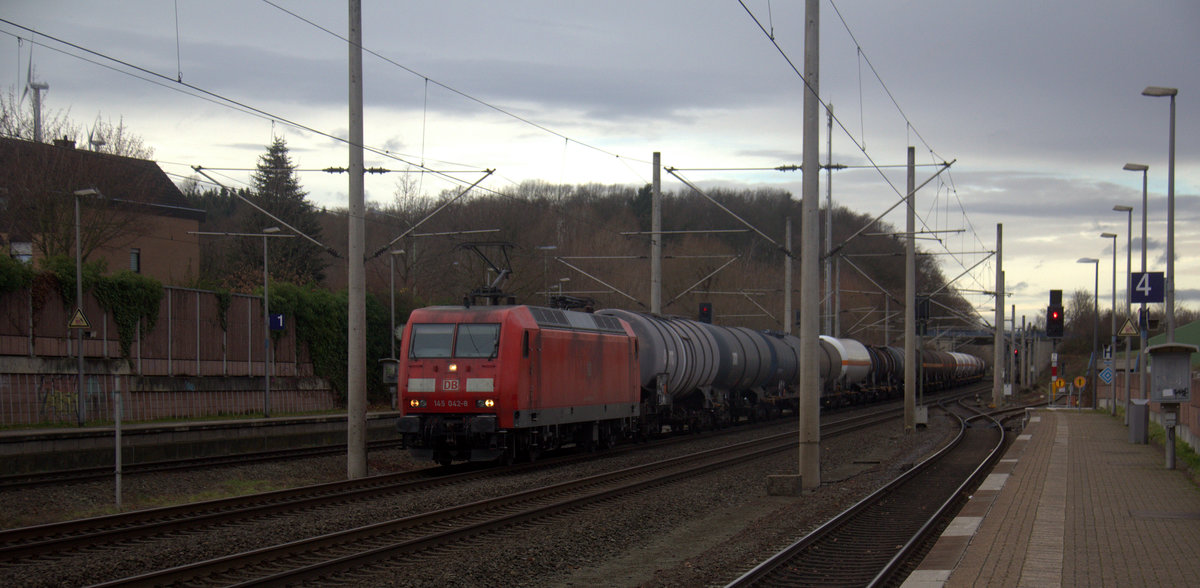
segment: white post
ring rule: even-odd
[[[115,501],[117,510],[120,511],[122,507],[122,423],[123,405],[120,391],[119,380],[119,376],[114,376],[115,424]]]
[[[915,246],[915,161],[915,147],[909,146],[907,150],[907,178],[905,255],[904,348],[905,360],[904,383],[904,432],[911,432],[915,430],[916,411],[916,400],[920,359],[917,343],[916,314],[916,269]]]
[[[819,150],[818,113],[819,93],[819,0],[805,0],[805,80],[807,88],[803,101],[803,121],[801,291],[812,294],[819,291],[818,263],[819,259]],[[799,333],[801,341],[800,376],[799,472],[803,489],[815,489],[820,487],[820,421],[819,324],[819,296],[807,295],[801,299],[801,323]]]
[[[662,314],[662,257],[663,253],[662,242],[662,216],[661,205],[662,201],[661,186],[661,152],[654,152],[652,158],[652,193],[651,278],[651,313],[657,315]]]
[[[348,36],[349,78],[349,183],[348,308],[347,473],[349,480],[367,476],[366,441],[365,321],[364,214],[363,92],[362,67],[362,13],[361,0],[349,0]]]
[[[994,348],[992,406],[999,407],[1002,403],[1002,384],[1003,350],[1004,311],[1003,304],[1005,297],[1005,289],[1003,267],[1003,251],[1002,224],[998,223],[996,230],[996,279],[994,337]]]

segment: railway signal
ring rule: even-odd
[[[702,302],[699,304],[698,321],[704,323],[712,324],[712,318],[713,308],[711,303],[707,302]]]
[[[1051,338],[1062,338],[1064,333],[1064,328],[1063,307],[1060,305],[1049,305],[1047,310],[1046,329],[1046,335]]]

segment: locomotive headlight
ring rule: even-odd
[[[448,371],[452,373],[456,372],[457,370],[457,364],[453,363],[450,363],[448,367]]]
[[[493,399],[480,399],[476,401],[476,408],[490,408],[494,407],[495,403]]]
[[[417,399],[410,399],[409,403],[410,407],[417,408],[426,406],[426,401]]]

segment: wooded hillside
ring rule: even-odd
[[[460,304],[467,293],[496,279],[481,257],[462,245],[469,243],[511,243],[506,260],[499,246],[480,246],[496,265],[513,271],[501,288],[522,303],[547,304],[547,292],[594,299],[597,308],[616,307],[648,311],[650,294],[650,235],[629,234],[650,231],[650,186],[594,185],[561,186],[542,182],[527,182],[500,193],[477,190],[430,215],[458,193],[449,191],[435,198],[399,197],[388,207],[371,207],[366,218],[367,288],[386,305],[389,293],[389,250],[404,250],[395,256],[397,303],[400,323],[411,308],[437,304]],[[664,313],[694,317],[700,301],[714,304],[716,323],[782,330],[785,219],[792,218],[796,261],[794,308],[806,293],[799,291],[800,201],[782,190],[712,191],[708,195],[778,243],[772,244],[702,196],[691,191],[664,194],[663,231],[735,230],[739,232],[667,234],[664,239]],[[877,344],[884,342],[883,312],[890,310],[890,338],[895,341],[903,321],[903,240],[885,235],[897,231],[882,222],[840,248],[841,334]],[[319,211],[324,243],[339,251],[346,250],[347,223],[344,210]],[[228,199],[212,199],[207,230],[227,230],[250,207]],[[870,222],[872,217],[835,207],[832,239],[835,247]],[[970,316],[970,306],[950,288],[935,296],[932,317]],[[932,257],[918,256],[918,294],[938,290],[946,281]],[[346,288],[346,261],[328,256],[324,285],[334,291]],[[219,284],[226,265],[215,263],[204,271]],[[411,235],[389,246],[389,242],[416,225]],[[888,303],[875,284],[887,289],[894,298]]]

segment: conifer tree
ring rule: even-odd
[[[278,136],[260,158],[252,177],[253,191],[251,198],[256,204],[317,241],[323,240],[318,210],[307,199],[308,193],[303,190],[295,173],[296,165],[292,162],[285,140]],[[327,263],[323,249],[309,240],[298,235],[294,238],[269,240],[269,269],[272,279],[302,284],[319,284],[324,280]],[[291,232],[279,223],[253,210],[243,225],[246,232],[261,232],[264,228],[278,226],[286,233]]]

